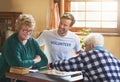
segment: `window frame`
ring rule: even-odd
[[[120,1],[119,0],[117,0],[118,1],[118,13],[117,13],[118,14],[118,17],[117,17],[117,28],[86,28],[86,27],[80,27],[80,28],[79,27],[73,27],[70,30],[74,32],[78,32],[79,30],[82,30],[82,29],[90,29],[91,30],[91,32],[98,32],[98,33],[117,33],[117,34],[120,34],[120,24],[119,23],[120,23],[120,20],[119,19],[120,19],[119,13],[120,14],[120,10],[119,9],[120,8],[120,5],[119,4],[120,4]],[[63,4],[63,1],[64,1],[64,5],[61,6],[60,4],[60,10],[65,12],[69,12],[70,4],[69,3],[70,3],[70,1],[86,1],[86,0],[62,0],[62,4]],[[94,1],[94,0],[87,0],[87,1]],[[97,1],[101,1],[101,0],[97,0]],[[61,8],[64,8],[64,9],[61,9]],[[63,7],[63,6],[65,6]],[[96,1],[96,0],[95,0]],[[106,0],[107,1],[107,0]],[[67,6],[66,6],[67,5]],[[61,14],[62,14],[62,13]]]

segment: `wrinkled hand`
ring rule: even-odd
[[[51,70],[53,69],[50,67],[50,62],[47,66],[48,69]]]
[[[41,61],[41,57],[38,55],[37,54],[33,60],[35,64],[36,63],[37,63]]]
[[[81,50],[77,52],[75,53],[77,54],[79,54],[85,51]]]

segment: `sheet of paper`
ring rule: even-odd
[[[68,72],[64,72],[56,70],[43,70],[45,71],[40,71],[40,73],[48,74],[60,76],[68,76],[76,74],[81,74],[81,71]]]
[[[36,69],[30,69],[29,72],[38,72],[40,70]]]

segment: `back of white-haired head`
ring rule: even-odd
[[[91,33],[87,36],[86,36],[85,40],[85,44],[91,44],[95,47],[96,46],[103,46],[104,44],[104,36],[103,38],[102,34],[98,33]]]

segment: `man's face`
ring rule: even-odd
[[[70,29],[70,25],[72,21],[68,19],[62,18],[60,21],[60,23],[58,29],[58,34],[61,36],[65,36],[66,35],[68,30]]]

